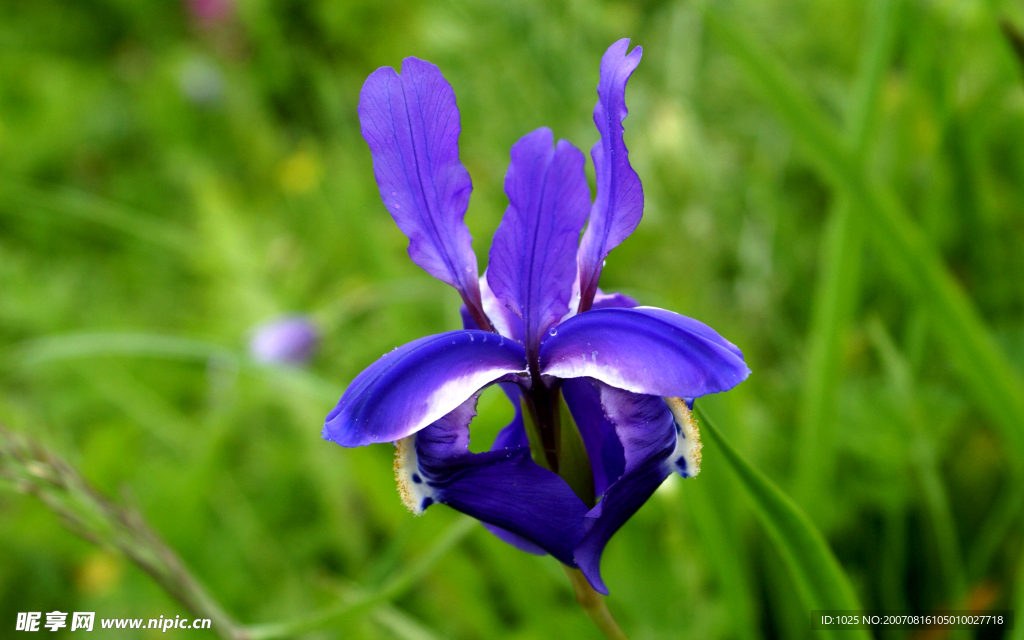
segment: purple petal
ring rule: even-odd
[[[746,378],[749,372],[738,349],[704,324],[673,312],[647,307],[633,309],[615,308],[588,311],[573,317],[558,326],[556,335],[549,337],[542,345],[540,351],[541,373],[560,378],[591,377],[615,387],[637,393],[663,396],[693,398],[730,389]]]
[[[569,142],[560,139],[555,147],[551,129],[541,128],[523,137],[512,147],[510,164],[505,180],[505,191],[509,199],[509,206],[494,236],[487,273],[487,280],[496,297],[507,305],[523,322],[528,353],[535,349],[543,333],[568,312],[576,270],[575,256],[580,232],[587,216],[589,193],[584,170],[584,155]]]
[[[408,253],[413,261],[434,277],[456,288],[476,318],[481,311],[476,257],[471,248],[472,239],[464,220],[472,185],[469,174],[459,160],[460,117],[453,90],[436,66],[428,62],[411,57],[404,60],[401,77],[392,67],[381,67],[368,77],[361,90],[358,111],[363,136],[371,150],[375,175],[384,204],[401,230],[410,239]]]
[[[307,317],[295,316],[276,320],[261,326],[255,330],[249,344],[249,352],[256,361],[266,363],[278,363],[296,365],[304,364],[312,355],[319,341],[319,331]]]
[[[591,308],[591,309],[616,308],[632,308],[640,306],[638,302],[632,298],[620,293],[606,294],[598,287]],[[579,290],[580,286],[578,273],[573,285],[573,302],[571,302],[569,312],[561,318],[560,323],[578,314],[579,296]]]
[[[492,451],[521,447],[529,448],[529,443],[522,419],[521,407],[518,401],[518,386],[513,384],[501,383],[501,385],[512,398],[514,394],[515,416],[511,422],[499,432],[492,446]],[[537,555],[546,555],[546,551],[537,545],[522,537],[504,529],[487,523],[482,523],[490,532],[503,541],[523,551]]]
[[[608,308],[634,308],[640,306],[638,302],[629,296],[619,293],[606,294],[598,288],[591,307],[594,310]]]
[[[602,406],[622,445],[625,459],[625,469],[621,477],[610,485],[599,503],[586,514],[584,522],[586,534],[573,553],[581,570],[595,589],[604,594],[609,593],[600,575],[600,559],[606,544],[614,534],[650,497],[670,473],[677,470],[685,475],[695,475],[699,470],[699,438],[684,403],[677,399],[665,399],[655,396],[634,394],[598,383]]]
[[[599,99],[594,109],[594,120],[601,137],[592,149],[591,154],[595,167],[597,190],[596,198],[590,213],[588,225],[581,242],[578,256],[581,287],[580,311],[589,310],[596,291],[604,261],[609,252],[629,236],[641,220],[644,200],[641,182],[629,162],[627,149],[624,142],[622,123],[628,113],[625,102],[626,83],[642,57],[642,48],[638,46],[628,53],[629,39],[622,39],[613,44],[602,57],[598,90]]]
[[[572,552],[583,535],[582,518],[588,509],[561,478],[533,462],[528,447],[513,447],[476,454],[469,453],[469,423],[475,413],[475,396],[446,416],[409,438],[400,442],[396,462],[396,471],[403,500],[416,514],[437,501],[493,526],[546,551],[564,563],[575,567]]]
[[[455,331],[419,339],[388,353],[357,376],[348,387],[337,405],[326,418],[323,437],[345,446],[360,446],[376,442],[395,441],[414,433],[452,411],[483,387],[501,378],[525,370],[525,352],[520,344],[489,332],[475,331]]]
[[[483,526],[491,533],[504,542],[522,551],[536,555],[547,555],[547,551],[537,545],[522,537],[511,532],[491,524],[483,522]]]
[[[614,424],[606,417],[601,405],[600,396],[596,381],[586,378],[564,379],[562,387],[563,396],[583,439],[593,471],[595,495],[601,496],[609,485],[619,478],[623,472],[625,463],[623,449],[615,431]]]

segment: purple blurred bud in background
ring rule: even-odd
[[[313,354],[319,341],[319,331],[309,318],[302,316],[292,316],[277,319],[262,325],[255,329],[249,344],[250,355],[259,362],[266,363],[300,365],[305,363]]]

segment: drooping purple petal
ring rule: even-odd
[[[542,549],[570,566],[576,566],[571,553],[583,535],[582,518],[588,509],[563,480],[554,473],[539,466],[531,459],[528,446],[505,448],[477,454],[469,453],[469,422],[475,413],[475,396],[449,414],[399,444],[396,472],[403,500],[417,514],[435,502],[443,503],[495,527]]]
[[[615,387],[633,392],[661,396],[694,398],[731,389],[750,373],[739,350],[703,323],[668,311],[647,307],[632,308],[613,308],[594,310],[574,316],[557,327],[557,334],[547,338],[540,348],[540,366],[543,374],[561,378],[591,377]]]
[[[487,273],[487,280],[496,297],[507,305],[523,321],[528,354],[535,348],[544,332],[567,313],[576,274],[575,254],[580,232],[587,216],[589,193],[585,175],[583,154],[570,143],[562,139],[555,145],[551,129],[541,128],[523,137],[511,148],[511,160],[504,185],[510,203],[494,236]]]
[[[522,419],[521,407],[517,398],[514,402],[515,408],[515,415],[512,421],[499,432],[491,448],[492,452],[512,448],[529,448],[529,443]],[[522,537],[504,529],[487,523],[483,523],[486,529],[503,541],[523,551],[537,555],[547,555],[546,551],[537,545]],[[500,383],[508,394],[511,390],[518,397],[518,388],[515,384]]]
[[[475,317],[482,319],[476,258],[471,246],[472,240],[464,219],[472,186],[469,174],[459,160],[460,117],[453,90],[436,66],[428,62],[410,57],[403,61],[401,77],[392,67],[381,67],[368,77],[361,90],[358,111],[363,136],[371,150],[375,175],[384,204],[401,230],[409,239],[408,253],[413,261],[431,275],[456,288]]]
[[[448,414],[483,387],[499,379],[525,370],[525,352],[519,343],[489,332],[475,331],[454,331],[418,339],[388,353],[357,376],[348,387],[337,405],[326,418],[323,437],[345,446],[360,446],[376,442],[388,442],[403,438]]]
[[[628,53],[629,39],[622,39],[613,44],[602,57],[598,90],[599,98],[594,111],[594,120],[601,137],[592,149],[591,154],[595,166],[597,193],[591,210],[587,227],[581,242],[578,255],[581,289],[580,311],[589,310],[597,288],[604,261],[609,252],[630,235],[639,223],[642,216],[644,198],[641,182],[629,162],[627,149],[624,142],[622,123],[628,113],[625,102],[625,90],[628,79],[639,63],[643,49],[638,46]]]
[[[609,593],[600,574],[600,559],[606,544],[614,534],[650,497],[665,479],[674,471],[693,476],[699,471],[699,438],[684,403],[678,400],[631,393],[599,383],[595,383],[600,392],[601,403],[605,413],[623,447],[625,467],[621,476],[609,486],[601,501],[585,515],[584,524],[586,533],[573,553],[578,565],[593,587],[601,593]],[[676,465],[677,460],[682,461],[682,468]],[[690,455],[695,447],[697,456]],[[683,408],[678,412],[671,407]]]
[[[589,378],[564,379],[562,386],[563,397],[581,434],[593,471],[594,487],[595,495],[601,496],[610,484],[621,476],[625,463],[622,446],[615,432],[614,424],[609,421],[602,408],[597,383]]]

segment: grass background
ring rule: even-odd
[[[416,268],[378,196],[356,115],[357,93],[368,72],[412,55],[436,62],[454,87],[462,114],[461,154],[475,185],[467,218],[482,266],[506,201],[501,186],[512,142],[545,124],[585,150],[597,139],[591,119],[600,54],[624,35],[644,47],[644,59],[629,85],[626,139],[646,194],[645,220],[607,262],[602,286],[705,321],[743,349],[754,374],[735,391],[703,402],[743,456],[787,491],[824,533],[865,607],[929,612],[941,608],[1010,609],[1021,600],[1024,459],[1024,68],[1001,24],[1024,28],[1024,7],[999,0],[737,1],[709,13],[696,1],[590,2],[240,0],[212,19],[195,11],[218,3],[15,0],[0,7],[0,421],[63,454],[101,491],[134,502],[228,611],[247,624],[289,618],[329,604],[346,588],[375,586],[427,549],[458,516],[441,506],[416,519],[404,510],[393,487],[390,446],[345,450],[318,438],[323,419],[348,381],[383,352],[412,339],[458,326],[457,295]],[[634,638],[804,638],[813,635],[796,588],[713,442],[698,479],[669,481],[610,543],[603,564],[613,613]],[[519,553],[477,527],[390,608],[346,618],[311,638],[597,638],[554,560]],[[186,614],[144,574],[117,555],[82,542],[30,496],[0,492],[0,625],[12,625],[18,611],[95,610],[100,618]],[[324,333],[321,349],[305,371],[253,366],[244,353],[250,330],[264,320],[292,312],[312,314]],[[484,447],[512,412],[493,391],[482,400],[473,449]]]

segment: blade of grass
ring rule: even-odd
[[[438,636],[421,623],[393,605],[381,605],[372,615],[375,622],[401,640],[437,640]]]
[[[152,357],[191,361],[205,361],[211,359],[219,359],[227,361],[238,361],[238,355],[229,349],[204,341],[167,335],[117,332],[101,333],[97,332],[54,336],[32,340],[23,344],[15,353],[16,363],[30,367],[52,362],[109,356]]]
[[[30,211],[44,210],[101,225],[155,246],[186,254],[190,251],[193,244],[187,234],[169,224],[133,210],[121,204],[109,201],[90,193],[69,187],[61,186],[45,189],[7,181],[0,185],[0,198],[12,203],[16,212],[26,214]]]
[[[1008,535],[1015,530],[1014,525],[1024,509],[1024,478],[1015,470],[1011,470],[1011,474],[1002,493],[980,527],[978,536],[968,553],[967,568],[969,578],[980,578],[987,572],[1001,545]]]
[[[700,405],[694,405],[703,427],[729,467],[735,474],[751,499],[758,516],[788,567],[809,617],[812,610],[860,610],[859,602],[841,567],[819,531],[794,502],[763,474],[746,462],[743,458],[727,441]],[[869,640],[871,636],[864,630],[849,630],[840,632],[823,632],[838,638]]]
[[[833,125],[813,103],[775,56],[758,44],[755,39],[723,15],[710,2],[704,5],[707,24],[724,48],[740,61],[799,140],[825,177],[850,198],[857,211],[863,212],[869,236],[907,292],[915,296],[929,310],[947,355],[975,400],[988,414],[1018,455],[1010,459],[1019,466],[1024,458],[1024,381],[999,348],[961,286],[949,272],[938,253],[892,193],[878,185],[858,163]]]
[[[825,433],[833,405],[840,364],[841,337],[856,304],[863,236],[859,212],[854,212],[849,198],[844,195],[838,199],[829,215],[819,254],[820,277],[816,286],[809,337],[809,351],[798,419],[795,486],[796,496],[812,514],[817,512],[823,477],[832,458],[831,443]],[[877,0],[869,5],[864,52],[853,94],[846,130],[847,143],[860,164],[864,165],[882,81],[892,56],[896,0]]]
[[[1017,582],[1015,588],[1015,611],[1018,612],[1024,611],[1024,559],[1022,559],[1020,567],[1018,571]],[[1024,625],[1018,621],[1013,632],[1008,636],[1009,640],[1024,640]]]
[[[965,598],[967,591],[967,580],[954,519],[945,487],[942,481],[934,445],[926,432],[923,409],[916,399],[913,379],[909,365],[878,318],[874,317],[868,322],[868,334],[881,360],[891,389],[895,396],[899,413],[905,417],[910,443],[910,462],[918,481],[935,538],[941,568],[946,585],[947,604],[957,607]]]
[[[38,443],[8,431],[0,424],[0,480],[8,480],[17,491],[35,496],[52,511],[61,517],[64,525],[75,534],[97,545],[123,554],[148,574],[170,595],[197,617],[211,618],[215,633],[227,640],[242,639],[241,628],[209,593],[178,556],[149,525],[138,510],[116,505],[93,489],[73,467]]]
[[[118,360],[113,361],[82,363],[76,367],[82,379],[105,401],[116,407],[135,423],[141,426],[161,444],[177,454],[187,451],[192,436],[186,427],[189,421],[166,399],[140,380]]]
[[[725,523],[721,507],[723,501],[711,498],[706,483],[683,483],[685,487],[683,496],[685,504],[692,514],[692,519],[702,543],[702,549],[708,556],[709,564],[714,570],[721,594],[729,609],[731,623],[736,637],[747,640],[758,637],[754,603],[750,592],[748,571],[740,552],[742,545],[736,544]]]
[[[297,636],[310,631],[327,627],[355,614],[392,600],[405,592],[421,579],[445,554],[465,538],[476,526],[476,521],[466,516],[460,516],[431,546],[424,554],[388,579],[378,588],[353,593],[351,598],[317,613],[291,621],[248,626],[244,636],[247,640],[268,640]]]
[[[352,615],[378,608],[410,589],[429,572],[436,562],[468,535],[476,526],[476,520],[460,514],[443,534],[420,556],[398,571],[377,588],[353,590],[348,598],[320,612],[292,621],[246,626],[239,625],[206,590],[192,574],[174,550],[168,547],[137,510],[118,506],[94,490],[74,468],[36,442],[9,432],[0,424],[0,479],[19,492],[34,495],[59,516],[72,532],[97,545],[118,551],[134,562],[189,611],[198,616],[213,619],[215,632],[227,640],[264,640],[291,637],[328,626]],[[409,621],[396,619],[394,610],[385,608],[382,613],[389,623]],[[406,623],[406,631],[417,630]]]

